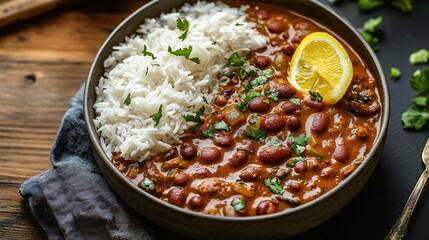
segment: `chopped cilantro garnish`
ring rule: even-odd
[[[155,121],[155,126],[154,124],[155,128],[159,123],[162,116],[162,104],[161,104],[157,113],[152,114],[150,117],[151,118]]]
[[[152,58],[154,61],[156,58],[153,53],[152,53],[148,51],[147,52],[147,47],[145,44],[142,52],[143,56],[148,56]]]
[[[210,44],[212,45],[216,45],[217,43],[217,41],[215,40]]]
[[[274,140],[272,140],[268,142],[268,145],[273,146],[280,146],[283,144],[281,142],[276,139]]]
[[[129,93],[124,101],[124,104],[128,106],[131,104],[131,97],[130,93]]]
[[[373,34],[369,32],[364,31],[362,32],[361,33],[365,40],[371,47],[375,52],[378,51],[378,47],[377,44],[379,40],[378,38],[373,36]]]
[[[256,78],[250,82],[251,86],[258,86],[263,84],[267,82],[270,77],[271,79],[273,71],[272,69],[267,69],[263,71],[262,71],[257,78]]]
[[[304,157],[296,157],[294,158],[289,159],[286,163],[286,166],[289,167],[293,168],[298,162],[302,161],[306,161],[308,159]]]
[[[274,182],[271,178],[268,178],[264,179],[264,185],[270,189],[273,193],[278,194],[283,194],[285,191],[281,185],[281,181],[280,179],[276,179]]]
[[[299,106],[300,108],[301,106],[301,100],[297,98],[290,98],[289,101]]]
[[[270,104],[270,102],[268,98],[265,98],[264,100],[263,98],[263,102],[267,104]]]
[[[401,117],[402,123],[404,129],[415,130],[419,130],[429,125],[429,68],[422,68],[414,73],[410,80],[410,84],[412,88],[418,92],[417,96],[413,100],[413,104],[407,111],[403,113]]]
[[[396,80],[400,78],[401,74],[400,70],[394,67],[391,67],[390,72],[390,77],[392,80]]]
[[[219,121],[221,122],[217,122],[215,125],[215,129],[218,130],[224,130],[225,132],[229,132],[230,130],[230,126],[229,128],[228,124],[223,121]]]
[[[176,21],[176,26],[179,30],[183,32],[178,38],[182,40],[183,41],[186,37],[188,33],[189,27],[189,23],[187,19],[186,18],[182,18],[178,17]]]
[[[243,26],[245,24],[241,23],[236,23],[235,26]]]
[[[197,57],[190,58],[190,55],[192,51],[193,47],[191,45],[187,48],[178,49],[176,50],[174,52],[170,46],[168,46],[168,52],[173,55],[178,56],[182,56],[191,61],[198,64],[202,61]]]
[[[245,136],[247,136],[251,138],[257,139],[259,142],[263,142],[264,141],[266,136],[266,132],[262,130],[252,126],[249,126],[251,127],[247,130],[243,132]]]
[[[196,122],[197,124],[193,129],[194,132],[197,132],[199,127],[204,122],[201,120],[201,116],[204,114],[205,108],[203,105],[196,113],[195,115],[187,114],[189,115],[182,115],[183,118],[188,122]]]
[[[406,12],[412,11],[413,7],[411,1],[412,0],[394,0],[392,3],[393,6],[399,9],[403,12],[405,13]]]
[[[235,200],[231,203],[235,210],[236,212],[237,210],[237,212],[242,210],[243,209],[247,206],[247,203],[244,201],[237,199]]]
[[[210,123],[208,130],[206,131],[202,131],[202,135],[206,138],[214,138],[215,136],[214,130],[215,130],[213,125],[211,124]]]
[[[286,138],[284,135],[281,135],[281,139],[284,141]]]
[[[299,136],[294,137],[296,136],[290,135],[289,138],[292,143],[292,147],[291,147],[294,153],[299,156],[303,156],[302,155],[306,148],[308,138],[303,134]]]
[[[247,78],[249,76],[257,76],[258,74],[254,69],[248,68],[243,68],[245,69],[240,69],[239,76],[240,79],[243,80]]]
[[[429,50],[425,49],[420,49],[420,50],[415,52],[411,54],[409,58],[409,62],[414,65],[427,63],[429,60]]]
[[[384,0],[359,0],[358,3],[359,7],[363,10],[370,10],[378,7],[383,5],[384,4]]]
[[[208,102],[205,96],[202,96],[204,103],[208,104]]]
[[[154,190],[155,188],[154,182],[148,178],[145,178],[143,181],[143,186],[149,189],[150,190]]]
[[[256,97],[260,96],[260,95],[256,90],[252,89],[251,88],[247,94],[240,94],[240,98],[244,99],[243,100],[243,102],[240,102],[236,104],[236,108],[243,112],[247,110],[247,105],[250,100]]]
[[[314,101],[320,102],[324,99],[323,98],[318,92],[309,91],[310,97],[310,99]]]
[[[229,67],[231,66],[236,67],[243,66],[245,63],[245,61],[244,61],[239,57],[237,53],[233,53],[228,60],[227,65]]]
[[[376,18],[371,18],[367,20],[364,24],[363,28],[361,31],[361,33],[364,38],[370,45],[373,50],[377,52],[378,48],[377,44],[379,40],[377,37],[373,36],[373,34],[378,26],[382,23],[384,17],[380,16]]]
[[[269,90],[267,90],[263,93],[269,98],[276,102],[279,100],[278,96],[279,94],[276,88],[274,87],[273,87]]]

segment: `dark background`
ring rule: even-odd
[[[388,81],[391,95],[391,109],[390,124],[385,147],[381,158],[374,172],[367,183],[357,196],[342,210],[332,218],[310,231],[295,237],[294,240],[301,239],[383,239],[388,233],[398,217],[414,186],[424,169],[421,157],[422,150],[429,136],[429,131],[428,127],[418,132],[403,131],[401,123],[401,114],[408,109],[416,92],[410,87],[409,80],[414,71],[423,67],[429,67],[429,64],[414,66],[409,63],[409,54],[423,48],[429,49],[429,1],[423,0],[413,0],[414,11],[404,14],[399,10],[388,5],[371,11],[361,11],[354,0],[342,0],[341,3],[333,6],[329,4],[327,0],[319,0],[327,5],[331,6],[339,15],[347,19],[356,27],[361,27],[366,20],[371,17],[383,16],[383,23],[377,32],[380,39],[377,55],[382,65]],[[426,187],[410,222],[408,233],[406,239],[429,239],[429,194]],[[392,81],[389,76],[391,67],[398,67],[403,75],[398,81]]]

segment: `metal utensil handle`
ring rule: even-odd
[[[402,240],[405,236],[407,232],[408,228],[408,224],[421,194],[424,187],[428,179],[429,175],[429,168],[426,168],[420,177],[408,199],[400,216],[392,228],[389,234],[385,238],[385,240]]]

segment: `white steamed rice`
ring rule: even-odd
[[[187,114],[195,114],[204,104],[203,95],[210,102],[216,94],[220,86],[226,84],[225,77],[231,69],[226,66],[227,60],[233,53],[237,53],[241,56],[246,56],[249,52],[266,45],[266,38],[258,33],[254,24],[246,21],[246,7],[234,8],[221,3],[199,2],[193,5],[186,4],[177,11],[162,15],[157,19],[149,19],[137,30],[137,34],[128,37],[125,42],[113,48],[113,52],[104,62],[105,72],[96,89],[97,97],[94,107],[97,115],[94,121],[102,142],[108,152],[118,152],[126,159],[142,161],[169,149],[171,145],[180,142],[179,138],[192,124],[185,121],[182,115]],[[190,56],[201,58],[201,63],[197,64],[182,57],[174,56],[167,51],[169,45],[174,50],[190,46],[194,47]],[[176,28],[176,21],[178,17],[186,17],[190,24],[188,35],[184,41],[177,38],[183,33]],[[157,111],[162,103],[162,117],[158,126],[154,127],[155,122],[149,117]],[[142,52],[144,45],[156,56],[155,61],[149,56],[143,56]],[[124,102],[129,93],[131,97],[131,103],[127,106]]]

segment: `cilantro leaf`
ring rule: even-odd
[[[173,51],[171,47],[169,45],[168,48],[168,52],[173,55],[178,56],[182,56],[191,61],[198,64],[200,63],[200,59],[197,57],[190,58],[190,55],[193,49],[194,48],[190,45],[189,47],[175,50]]]
[[[379,41],[380,40],[376,37],[374,37],[372,33],[364,31],[361,32],[361,33],[365,40],[375,52],[378,51],[378,47],[377,44]]]
[[[263,71],[262,71],[257,78],[256,78],[250,82],[251,86],[258,86],[263,84],[267,82],[270,77],[271,79],[273,71],[272,69],[268,69]]]
[[[239,76],[240,79],[243,80],[247,78],[249,76],[256,76],[258,75],[256,71],[254,69],[248,68],[244,68],[246,69],[240,69]]]
[[[273,146],[280,146],[283,144],[281,142],[276,139],[274,140],[270,140],[272,141],[268,142],[268,145]]]
[[[300,107],[301,107],[301,100],[298,98],[290,98],[289,101],[295,104]]]
[[[208,102],[205,96],[201,97],[203,98],[204,103],[208,104]]]
[[[266,178],[265,180],[264,178],[264,185],[270,189],[273,193],[278,194],[283,194],[285,191],[281,185],[281,181],[282,180],[278,179],[274,181],[270,178]]]
[[[153,53],[152,53],[148,51],[147,52],[147,47],[145,44],[142,52],[142,53],[144,56],[148,56],[152,58],[152,60],[155,60],[156,58]]]
[[[225,132],[229,132],[230,130],[230,126],[229,128],[228,124],[223,121],[219,121],[221,122],[217,122],[215,125],[215,129],[218,130],[224,130]]]
[[[401,117],[402,123],[404,129],[413,130],[419,130],[429,123],[429,112],[426,108],[426,111],[418,109],[416,106],[411,106],[407,111],[403,113]]]
[[[247,205],[248,204],[244,201],[237,199],[235,200],[230,204],[234,207],[235,211],[239,212],[240,211],[246,207]]]
[[[203,121],[201,120],[201,116],[204,114],[205,108],[203,105],[196,113],[195,115],[187,114],[189,115],[182,115],[182,117],[186,120],[184,121],[191,122],[196,122],[197,124],[193,129],[194,132],[197,132],[199,127],[202,125]]]
[[[309,91],[310,97],[311,100],[319,102],[323,101],[323,97],[317,92]]]
[[[364,31],[371,32],[371,33],[375,32],[376,28],[382,23],[384,17],[380,16],[376,18],[371,18],[367,20],[364,24],[363,29]]]
[[[422,69],[415,71],[413,75],[410,80],[411,87],[415,90],[418,91],[429,91],[429,69],[427,68],[422,68]]]
[[[421,49],[411,54],[409,58],[409,62],[414,65],[427,63],[429,60],[429,50],[425,49]]]
[[[143,186],[149,189],[150,190],[154,190],[155,188],[154,182],[148,178],[145,178],[143,181]]]
[[[412,99],[413,103],[414,104],[418,107],[422,108],[426,108],[429,109],[429,94],[422,93]]]
[[[392,80],[396,80],[400,78],[401,74],[400,70],[394,67],[391,67],[390,72],[390,77]]]
[[[183,18],[178,17],[176,21],[176,26],[179,30],[183,32],[178,38],[182,40],[182,41],[185,40],[186,37],[188,33],[189,27],[189,23],[187,19],[183,17]]]
[[[131,104],[131,97],[130,93],[129,93],[124,101],[124,104],[128,106]]]
[[[211,124],[210,123],[208,130],[206,131],[202,131],[202,135],[206,138],[214,138],[215,136],[214,130],[215,130],[213,125]]]
[[[241,98],[243,99],[243,102],[240,102],[236,104],[236,108],[243,112],[247,110],[247,105],[251,99],[255,98],[256,97],[260,96],[260,95],[256,90],[252,89],[251,88],[247,94],[241,94],[240,97]]]
[[[299,156],[303,156],[302,155],[306,148],[308,138],[303,134],[299,136],[294,137],[296,136],[290,135],[289,138],[292,143],[292,147],[291,147],[294,153]]]
[[[228,60],[227,65],[229,67],[231,66],[236,67],[243,66],[245,63],[245,61],[244,61],[239,57],[237,53],[233,53]]]
[[[358,3],[359,7],[363,10],[370,10],[378,7],[383,5],[384,4],[384,0],[359,0]]]
[[[243,132],[244,135],[249,137],[252,138],[256,139],[260,142],[262,142],[264,141],[266,136],[266,132],[255,127],[251,126],[250,127],[250,128]]]
[[[155,128],[158,124],[159,125],[160,120],[162,116],[162,104],[161,104],[157,113],[152,114],[150,117],[151,118],[155,121],[155,126],[154,124]]]
[[[413,8],[411,1],[412,0],[394,0],[392,3],[393,6],[399,9],[403,12],[405,13],[411,11]]]

